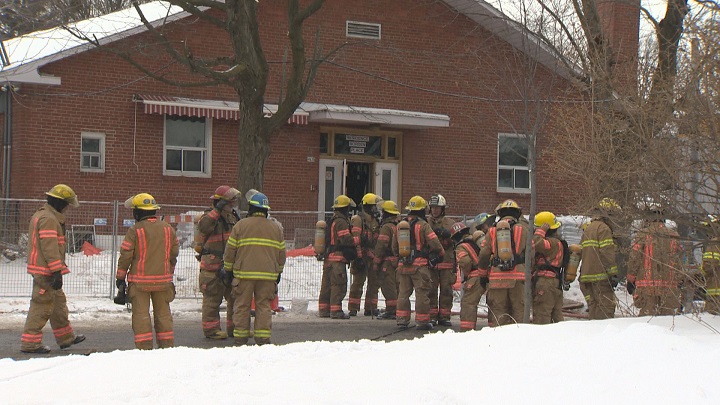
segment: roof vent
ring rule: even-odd
[[[351,21],[346,21],[346,36],[351,37],[367,39],[372,39],[379,40],[381,37],[381,25],[379,24],[361,22]]]

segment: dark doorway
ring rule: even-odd
[[[359,207],[361,204],[363,196],[370,191],[370,163],[352,162],[347,162],[346,190],[347,194]]]

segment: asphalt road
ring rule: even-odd
[[[453,327],[439,327],[432,331],[419,331],[414,328],[414,322],[411,322],[411,328],[399,331],[394,320],[383,320],[362,315],[345,320],[322,319],[313,314],[277,313],[273,318],[272,343],[278,345],[310,341],[356,341],[364,339],[390,342],[417,338],[429,333],[450,329],[459,330],[459,316],[452,316]],[[87,354],[91,352],[111,352],[117,350],[134,350],[133,335],[129,319],[105,318],[99,313],[97,319],[91,320],[73,321],[72,325],[76,332],[86,335],[87,340],[66,350],[60,350],[53,338],[49,323],[44,330],[44,344],[48,345],[52,351],[44,355],[20,353],[20,338],[24,320],[18,319],[0,324],[0,358],[11,358],[17,360],[22,360],[38,357],[48,357],[75,354]],[[233,338],[217,341],[204,338],[201,329],[200,313],[184,312],[174,315],[175,345],[200,348],[229,347],[233,345]],[[479,318],[478,326],[487,326],[487,321]]]

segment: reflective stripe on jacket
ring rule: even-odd
[[[491,258],[497,254],[497,228],[493,227],[489,229],[483,241],[479,257],[480,262],[479,267],[482,270],[489,271],[489,278],[491,281],[496,280],[525,280],[525,263],[516,264],[510,271],[502,271],[498,268],[490,265]],[[505,217],[500,220],[508,220],[516,223],[512,227],[512,236],[515,247],[515,253],[516,257],[525,257],[525,246],[529,235],[529,231],[526,224],[522,222],[518,222],[512,217]]]
[[[633,282],[639,287],[678,288],[678,279],[675,274],[678,263],[682,254],[682,248],[678,242],[679,234],[668,228],[661,222],[654,222],[638,232],[632,245],[628,263],[628,281]]]
[[[227,243],[223,259],[225,270],[232,270],[234,277],[241,279],[275,281],[283,269],[285,262],[285,243],[283,234],[279,226],[262,214],[258,214],[242,219],[233,228]]]
[[[596,282],[609,279],[609,276],[618,274],[615,255],[616,248],[614,243],[612,231],[606,223],[598,218],[594,218],[586,228],[583,233],[581,240],[582,252],[581,250],[582,262],[580,268],[579,282]]]
[[[65,216],[56,210],[48,204],[44,204],[32,217],[30,221],[29,230],[27,272],[34,275],[50,276],[55,272],[60,271],[62,275],[70,272],[65,263],[66,242],[65,239]]]
[[[214,208],[203,214],[198,223],[198,232],[201,234],[204,241],[203,247],[204,253],[201,258],[200,269],[208,271],[216,271],[223,267],[223,257],[225,246],[230,235],[230,231],[237,221],[233,212],[225,213]]]
[[[533,245],[535,252],[534,275],[541,277],[555,278],[559,275],[556,273],[562,265],[564,250],[562,242],[558,238],[552,237],[546,237],[546,232],[541,228],[537,228],[533,236]]]
[[[133,283],[161,286],[172,282],[179,249],[178,242],[175,231],[169,224],[154,217],[149,217],[134,224],[128,231],[121,245],[116,278],[123,280],[127,274],[127,281]]]

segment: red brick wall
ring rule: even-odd
[[[401,206],[416,193],[428,197],[436,191],[446,195],[452,213],[474,213],[490,210],[504,198],[514,198],[527,207],[528,196],[496,192],[497,135],[520,127],[521,96],[513,91],[518,77],[518,64],[509,46],[440,2],[331,0],[306,24],[306,48],[312,52],[315,31],[320,28],[320,45],[325,52],[346,42],[353,42],[322,67],[306,101],[446,114],[452,118],[450,128],[403,131]],[[212,179],[162,176],[163,117],[144,113],[142,104],[132,103],[132,94],[149,94],[232,100],[235,93],[229,88],[174,87],[149,79],[137,80],[144,75],[113,55],[95,50],[70,57],[44,67],[42,73],[62,77],[62,86],[23,85],[14,108],[13,197],[36,198],[54,184],[62,181],[74,187],[82,200],[124,199],[137,192],[151,192],[161,204],[204,204],[217,185],[236,183],[237,121],[213,121],[212,158]],[[266,166],[265,189],[275,210],[316,210],[318,194],[319,124],[303,126],[285,126],[272,141],[272,154]],[[282,61],[287,45],[285,15],[280,2],[260,2],[263,49],[271,69],[266,102],[276,103],[280,92]],[[229,53],[223,33],[192,17],[173,24],[171,38],[192,48],[195,56]],[[144,45],[139,62],[176,80],[192,79],[183,67],[174,64],[146,33],[113,44],[122,48]],[[106,173],[80,173],[80,131],[106,132]],[[541,157],[538,164],[539,208],[563,211],[571,204],[574,191],[543,174],[551,160]],[[363,43],[345,37],[345,20],[382,23],[382,40]],[[542,68],[534,74],[542,96],[560,97],[567,91],[567,85]],[[539,151],[549,146],[541,131],[537,144]]]

